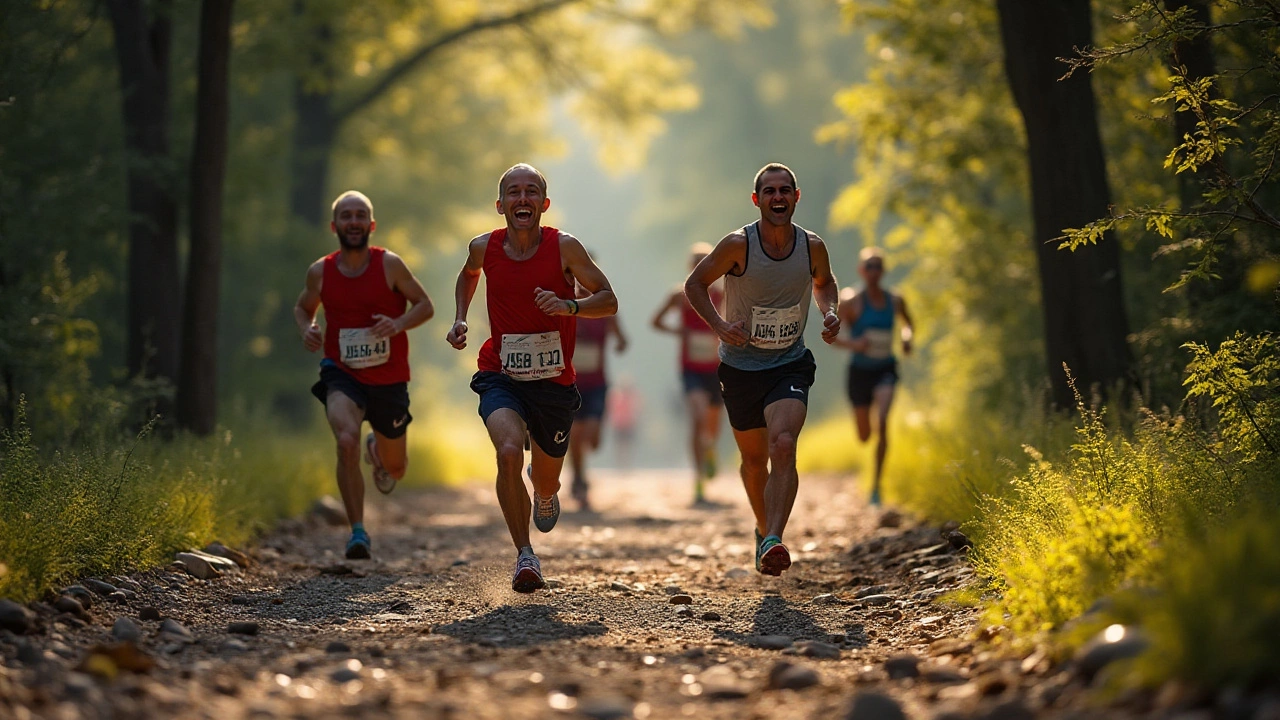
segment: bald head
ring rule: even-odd
[[[340,194],[334,201],[332,205],[333,218],[336,220],[339,212],[342,208],[351,205],[363,205],[368,212],[369,217],[373,218],[373,208],[371,200],[364,194],[355,190],[349,190]]]
[[[503,197],[508,179],[513,176],[533,175],[541,189],[545,197],[547,190],[547,182],[545,176],[533,166],[526,163],[519,163],[506,170],[500,178],[499,187],[499,198]]]

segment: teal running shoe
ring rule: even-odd
[[[759,572],[766,575],[778,576],[790,567],[791,563],[789,552],[778,537],[771,535],[764,538],[760,544],[758,553],[759,557],[758,564]]]
[[[358,530],[353,532],[346,546],[345,555],[346,559],[369,559],[371,556],[371,541],[369,535],[363,530]]]

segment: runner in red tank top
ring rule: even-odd
[[[719,364],[719,338],[689,304],[681,287],[673,292],[653,317],[652,324],[656,330],[680,335],[680,369],[683,388],[690,417],[690,442],[694,471],[694,505],[706,505],[704,482],[716,475],[716,444],[718,439],[723,402],[717,371]],[[690,269],[696,266],[713,248],[707,243],[697,243],[691,247]],[[713,303],[719,308],[722,304],[722,293],[719,286],[712,286],[711,293]],[[670,319],[678,311],[679,324],[669,324]]]
[[[534,490],[532,514],[535,524],[542,533],[552,530],[559,516],[559,477],[580,397],[574,383],[575,316],[597,318],[615,315],[618,303],[608,281],[577,239],[554,228],[541,226],[541,217],[550,204],[543,174],[523,162],[507,170],[500,179],[496,211],[505,217],[506,227],[474,237],[455,289],[456,315],[446,340],[459,351],[467,346],[467,314],[482,272],[485,277],[490,334],[482,346],[471,387],[480,397],[479,411],[497,451],[497,488],[499,502],[518,553],[512,589],[526,594],[546,586],[529,540],[530,500],[522,474],[525,464],[524,450],[529,440],[532,459],[528,469]],[[586,296],[575,300],[575,283],[585,291]]]
[[[570,455],[572,470],[571,496],[578,501],[580,510],[590,511],[589,482],[586,476],[586,457],[598,449],[601,438],[601,425],[605,414],[609,385],[606,370],[609,339],[614,338],[613,352],[624,353],[628,343],[617,315],[603,318],[579,319],[574,362],[582,403],[575,416],[570,438]]]
[[[338,446],[337,481],[353,532],[345,550],[348,558],[370,558],[371,543],[363,524],[364,477],[360,466],[361,426],[367,418],[373,431],[364,439],[365,459],[372,465],[375,484],[381,492],[389,494],[407,467],[406,430],[411,421],[407,383],[409,379],[408,342],[405,331],[426,322],[433,314],[432,305],[421,285],[398,256],[380,247],[369,247],[369,236],[376,228],[371,201],[361,193],[349,190],[334,201],[331,228],[338,238],[341,249],[316,261],[308,270],[305,287],[293,310],[305,348],[313,352],[324,348],[319,380],[311,391],[326,407],[326,414]],[[315,318],[321,304],[325,312],[325,326],[322,330]]]

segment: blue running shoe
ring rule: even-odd
[[[369,559],[371,556],[371,541],[368,534],[363,530],[355,530],[352,534],[346,546],[345,557],[349,559]]]

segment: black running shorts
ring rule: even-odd
[[[815,380],[816,364],[811,351],[807,350],[802,357],[790,363],[778,367],[755,371],[743,370],[721,363],[718,370],[725,405],[731,426],[736,430],[744,431],[766,427],[764,411],[767,406],[777,401],[790,398],[799,400],[807,405],[808,392]]]
[[[313,385],[311,389],[313,395],[327,406],[328,393],[339,392],[345,395],[364,411],[365,417],[375,431],[387,438],[394,439],[404,435],[412,419],[409,409],[409,396],[406,383],[396,383],[388,385],[368,385],[360,382],[327,358],[320,365],[320,380]]]
[[[473,375],[470,388],[480,396],[479,415],[485,420],[498,409],[507,408],[515,411],[526,424],[531,438],[547,455],[558,458],[565,456],[569,446],[569,437],[574,417],[582,402],[576,386],[565,386],[548,380],[516,381],[504,374],[490,371],[479,371]]]
[[[871,406],[874,389],[884,385],[893,386],[898,380],[896,362],[885,367],[869,369],[849,366],[847,381],[847,391],[851,404],[856,407]]]

